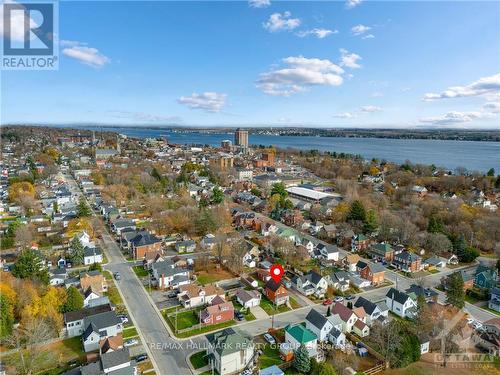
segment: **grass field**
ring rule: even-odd
[[[192,330],[188,330],[184,332],[179,333],[175,333],[175,336],[179,338],[187,338],[196,335],[218,330],[229,327],[235,324],[235,320],[231,320],[226,322],[214,325],[204,326],[200,328],[193,328]],[[169,325],[171,329],[175,332],[175,327],[174,329],[175,322],[175,318],[172,316],[167,316],[165,312],[163,312],[163,316]],[[178,320],[178,330],[180,325]],[[180,313],[180,315],[184,313]]]
[[[216,282],[221,280],[230,279],[234,277],[230,272],[222,268],[218,268],[212,263],[208,269],[209,270],[205,270],[196,272],[198,284],[199,283],[203,285]]]
[[[192,355],[189,360],[192,365],[193,365],[194,369],[198,369],[208,365],[208,359],[206,355],[206,351],[201,351]]]
[[[133,337],[139,336],[136,328],[134,327],[130,327],[124,330],[123,331],[123,338],[126,339]]]
[[[108,286],[108,291],[105,293],[104,294],[109,297],[110,302],[115,305],[119,305],[123,304],[123,301],[120,294],[115,286],[110,286],[109,288]]]
[[[134,266],[132,267],[134,272],[139,278],[146,277],[149,275],[148,271],[142,266]]]
[[[284,312],[290,311],[290,309],[285,305],[281,305],[277,308],[270,300],[263,296],[261,300],[260,306],[264,309],[268,315],[273,315]]]
[[[177,316],[171,314],[168,318],[171,322],[173,326],[177,328],[177,330],[181,330],[189,328],[199,323],[198,310],[193,310],[189,311],[178,313]]]
[[[269,367],[273,365],[278,365],[282,363],[283,362],[280,357],[279,349],[277,347],[275,348],[271,348],[270,344],[266,344],[263,349],[261,346],[260,348],[263,352],[263,353],[259,358],[259,366],[260,368],[264,368]]]

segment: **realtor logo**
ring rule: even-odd
[[[2,69],[9,70],[53,70],[58,68],[58,55],[57,32],[58,20],[57,13],[58,9],[57,2],[39,1],[37,2],[24,2],[20,3],[12,2],[3,3],[2,6],[2,47]]]

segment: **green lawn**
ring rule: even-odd
[[[269,367],[273,365],[278,365],[282,363],[283,362],[280,357],[279,349],[277,347],[272,349],[270,344],[266,344],[263,349],[261,348],[263,352],[263,353],[259,358],[259,367],[261,368],[265,368]]]
[[[432,270],[427,271],[431,273],[431,274],[435,274],[440,272],[440,271],[436,269],[432,269]]]
[[[275,305],[268,299],[264,296],[263,295],[260,305],[268,315],[273,315],[284,312],[291,310],[285,305],[280,305],[279,307],[275,307]]]
[[[290,303],[292,307],[292,309],[296,309],[301,307],[301,305],[292,297],[290,297]]]
[[[198,369],[208,365],[208,357],[207,359],[206,351],[201,351],[191,355],[190,359],[190,363],[192,364],[195,369]]]
[[[131,327],[126,329],[123,331],[123,338],[126,339],[133,337],[138,336],[137,330],[135,327]]]
[[[123,301],[116,287],[112,286],[114,287],[108,287],[108,291],[104,293],[105,295],[109,297],[110,302],[115,305],[119,305],[123,304]]]
[[[199,323],[198,309],[194,310],[177,313],[177,316],[173,315],[168,316],[168,318],[171,322],[174,327],[177,327],[177,330],[182,330],[193,326]]]
[[[256,319],[254,315],[251,313],[250,309],[244,309],[242,305],[237,302],[236,298],[233,298],[232,302],[234,306],[235,310],[241,311],[246,321],[252,321]],[[243,312],[242,310],[243,308]]]
[[[148,271],[142,266],[132,266],[133,270],[138,277],[140,278],[145,277],[149,275]]]

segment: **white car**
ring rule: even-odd
[[[121,315],[117,317],[121,320],[122,325],[123,324],[125,324],[129,322],[129,321],[128,317],[124,316],[125,315]]]
[[[137,339],[129,339],[125,341],[123,345],[126,347],[131,347],[129,346],[137,345],[139,343]]]
[[[334,298],[334,302],[343,302],[344,298],[342,296],[338,296]]]
[[[267,334],[263,334],[265,335],[263,336],[266,341],[270,344],[276,344],[276,342],[274,338],[274,337],[269,334],[265,333]]]

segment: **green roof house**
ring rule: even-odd
[[[254,355],[254,346],[253,339],[241,333],[236,331],[231,328],[228,328],[205,336],[209,344],[207,351],[209,358],[209,363],[213,364],[214,369],[221,375],[238,373],[244,370],[253,359]]]
[[[310,357],[317,357],[318,353],[317,348],[317,338],[316,334],[311,331],[301,324],[292,325],[294,326],[289,325],[285,327],[285,342],[289,345],[296,351],[301,345],[304,345],[308,351]]]

